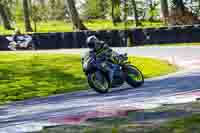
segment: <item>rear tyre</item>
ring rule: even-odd
[[[144,77],[142,73],[137,67],[133,66],[128,66],[126,72],[126,82],[131,86],[136,88],[141,86],[142,84],[143,86],[144,81]]]
[[[104,72],[98,71],[91,73],[88,74],[88,83],[90,87],[94,90],[99,93],[107,93],[109,91],[110,85],[109,81],[106,75],[104,74],[102,73]]]

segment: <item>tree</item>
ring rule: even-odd
[[[37,32],[37,22],[41,21],[42,20],[41,13],[41,7],[44,5],[32,5],[32,10],[31,17],[33,21],[34,25],[34,32]]]
[[[17,0],[15,3],[15,6],[11,9],[14,9],[13,13],[14,15],[14,20],[17,21],[24,21],[24,17],[23,6],[22,1]]]
[[[150,15],[149,21],[152,22],[156,19],[154,18],[159,15],[157,8],[157,7],[159,4],[159,2],[151,0],[150,0],[149,7],[149,12],[148,10],[149,14],[149,17]]]
[[[103,1],[101,0],[86,0],[84,4],[83,5],[83,14],[84,18],[89,19],[105,19],[108,12],[108,0]]]
[[[121,22],[120,14],[121,16],[120,12],[120,8],[121,2],[120,0],[111,0],[111,11],[112,9],[111,13],[112,19],[114,26],[117,22]]]
[[[110,9],[108,8],[109,7],[109,1],[108,0],[98,0],[99,1],[99,7],[101,12],[101,16],[104,19],[105,19],[108,12],[108,9]],[[98,4],[98,3],[97,3]],[[97,6],[98,6],[98,5]]]
[[[29,15],[30,14],[29,11],[29,5],[28,0],[23,0],[23,6],[24,16],[25,30],[28,32],[32,32],[33,31],[31,25]]]
[[[56,18],[57,13],[56,4],[56,0],[49,0],[49,18],[55,20]]]
[[[168,2],[168,0],[160,0],[161,6],[161,10],[163,19],[166,24],[167,21],[168,16],[169,17]]]
[[[174,25],[188,25],[199,24],[200,21],[199,20],[198,16],[191,11],[188,7],[186,7],[184,2],[182,1],[184,0],[171,0],[172,5],[171,7],[169,19],[169,24]]]
[[[71,20],[74,28],[76,29],[83,30],[87,30],[86,26],[84,25],[79,17],[79,15],[76,9],[74,0],[66,0],[67,7],[70,17]]]
[[[172,0],[172,8],[177,8],[175,9],[182,11],[180,12],[184,13],[185,6],[184,5],[183,0]]]
[[[141,25],[138,19],[138,15],[136,1],[135,0],[131,0],[134,12],[134,15],[136,27],[140,25]]]
[[[45,0],[39,0],[41,6],[44,7],[45,7]]]
[[[8,11],[5,10],[8,8],[5,7],[6,5],[0,2],[0,15],[2,19],[4,28],[9,30],[13,29],[11,26],[8,14]]]

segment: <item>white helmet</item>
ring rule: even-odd
[[[94,35],[90,36],[86,39],[86,44],[87,44],[89,48],[94,49],[95,48],[97,43],[99,42],[98,38]]]

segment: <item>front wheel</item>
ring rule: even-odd
[[[142,73],[137,67],[133,66],[128,66],[126,69],[126,82],[133,87],[135,87],[136,88],[141,86],[142,84],[143,86],[144,81],[144,77]]]
[[[29,50],[36,50],[35,44],[34,43],[30,43],[27,48]]]
[[[89,86],[97,92],[100,93],[107,93],[110,87],[110,85],[109,81],[107,77],[104,73],[100,71],[95,71],[97,72],[89,73],[88,76],[88,82]]]
[[[18,50],[16,48],[16,43],[14,42],[10,42],[8,46],[9,49],[13,51],[14,51]]]

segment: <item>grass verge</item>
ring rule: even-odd
[[[173,133],[198,133],[200,130],[200,125],[199,127],[200,121],[200,115],[198,114],[197,114],[187,117],[172,121],[167,123],[168,124],[163,124],[163,125],[148,132],[149,133],[170,133],[168,132]]]
[[[143,125],[139,124],[135,124],[131,121],[127,119],[123,118],[108,118],[100,123],[97,122],[91,126],[74,126],[66,125],[49,128],[46,128],[39,132],[35,132],[38,133],[74,133],[72,132],[81,133],[128,133],[199,133],[200,129],[199,122],[200,124],[200,115],[198,114],[196,114],[191,116],[179,119],[166,123],[165,123],[160,126],[144,124]]]
[[[170,105],[156,109],[157,110],[149,110],[134,112],[129,112],[127,116],[119,117],[97,118],[88,120],[85,124],[81,125],[64,125],[52,127],[48,127],[37,133],[60,133],[58,132],[67,133],[74,133],[72,132],[81,133],[135,133],[199,133],[200,129],[199,122],[200,124],[200,113],[199,115],[200,103],[198,102],[194,102],[196,103],[191,103],[174,105]],[[137,123],[135,120],[137,116],[138,119],[138,115],[139,115],[148,121],[148,118],[152,117],[152,118],[151,122],[147,122]],[[178,111],[180,113],[187,112],[187,115],[183,114],[179,116],[174,115],[172,114],[177,114]],[[160,113],[166,113],[167,117],[162,118],[162,116],[160,116]],[[153,116],[150,116],[150,114],[145,114],[149,112],[149,113],[157,114]],[[159,122],[158,116],[163,120]],[[188,112],[188,109],[190,109],[190,112]]]
[[[69,32],[73,31],[73,27],[71,23],[72,22],[56,21],[50,21],[46,22],[39,22],[37,25],[37,32]],[[85,21],[84,23],[89,30],[104,30],[119,29],[123,29],[125,28],[124,23],[118,23],[117,25],[113,25],[112,21],[110,20],[87,20],[89,21]],[[142,26],[140,26],[141,28],[144,27],[159,27],[163,26],[162,22],[156,22],[142,21]],[[24,22],[19,21],[19,22],[15,23],[17,24],[12,28],[18,28],[22,30],[23,33],[25,31],[24,26]],[[2,25],[0,25],[0,34],[12,34],[13,32],[13,30],[8,30],[4,29]],[[133,28],[135,27],[135,23],[133,21],[129,21],[127,24],[127,28]]]
[[[80,56],[78,55],[57,54],[31,53],[0,53],[0,103],[3,104],[14,101],[22,100],[31,98],[40,97],[45,97],[50,95],[69,92],[81,90],[89,88],[87,83],[86,78],[82,70],[80,62]],[[177,67],[168,63],[168,62],[155,59],[136,57],[130,57],[129,60],[141,70],[144,74],[145,78],[148,78],[167,74],[176,71]]]
[[[143,46],[200,46],[200,43],[174,43],[170,44],[149,44]]]

